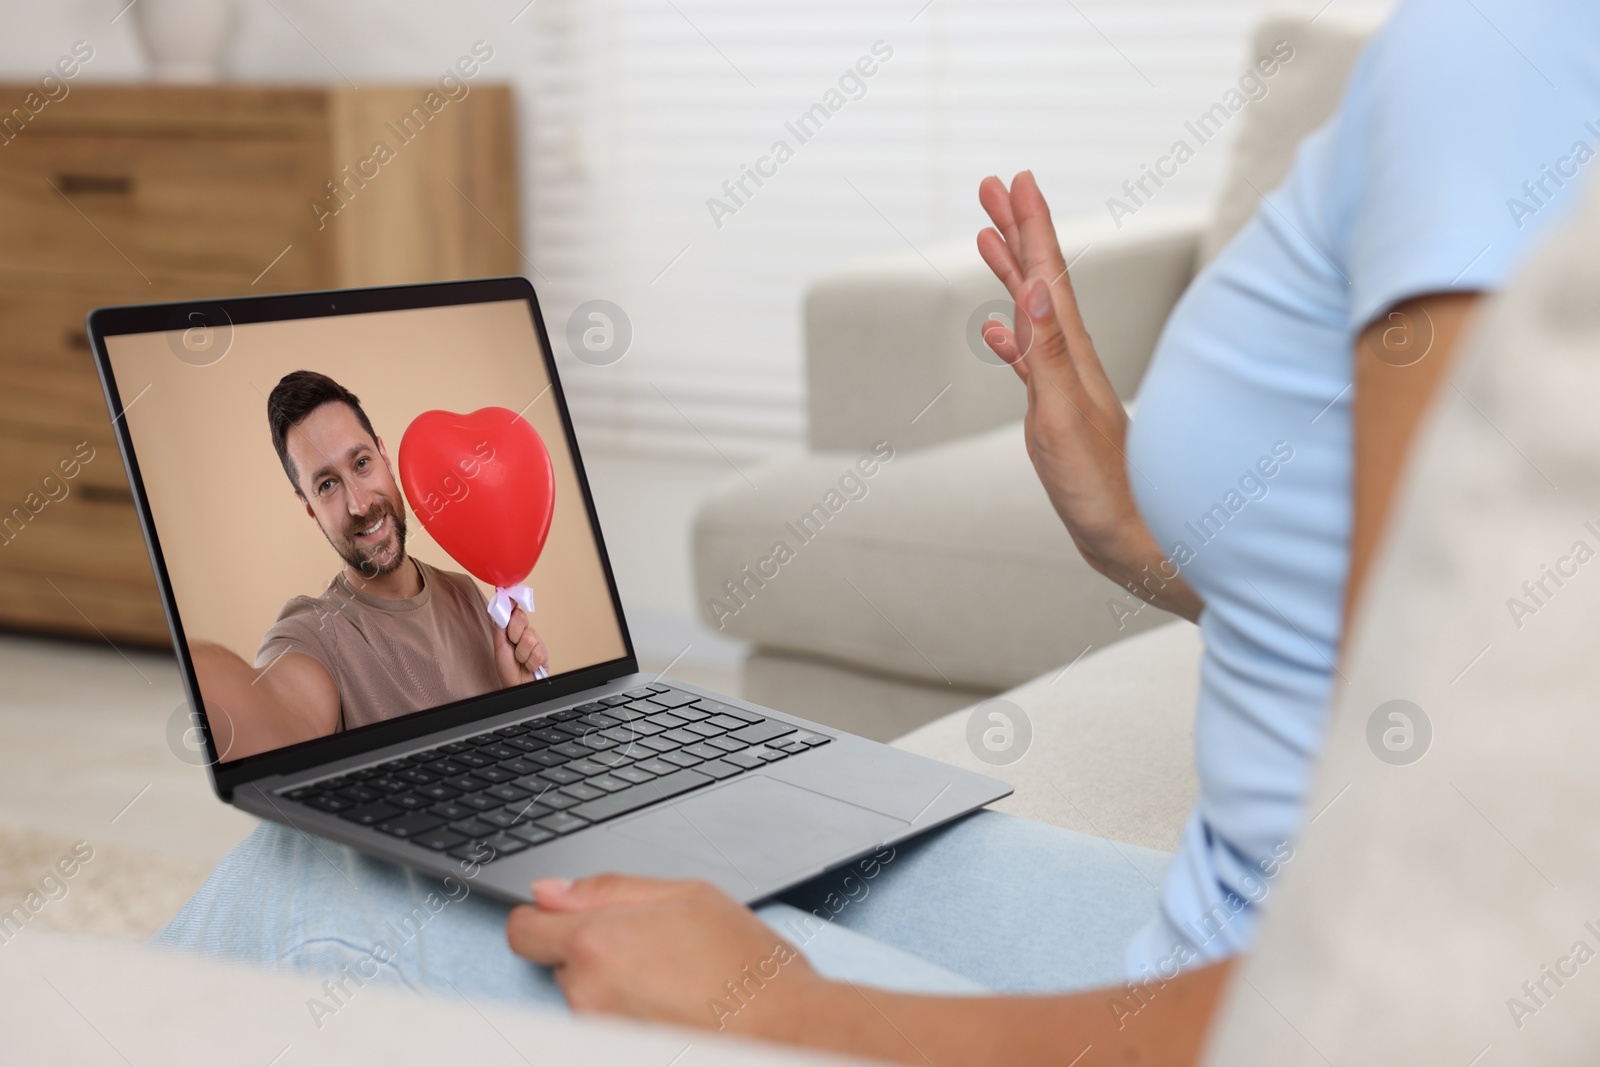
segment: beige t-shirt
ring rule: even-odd
[[[502,688],[493,658],[493,628],[484,597],[467,575],[441,570],[413,558],[424,586],[415,598],[387,600],[358,592],[340,571],[320,597],[298,596],[287,602],[259,647],[255,665],[261,668],[285,652],[298,652],[316,659],[332,674],[341,696],[341,729],[356,728]]]

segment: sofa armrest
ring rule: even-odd
[[[978,760],[966,738],[970,709],[947,715],[893,742],[896,747],[967,769],[1000,777],[1013,785],[1014,794],[991,805],[994,809],[1107,839],[1167,851],[1175,850],[1198,791],[1193,751],[1194,708],[1198,695],[1203,646],[1198,628],[1177,620],[1088,655],[1065,672],[1054,669],[1000,697],[1023,711],[1031,725],[1031,741],[1018,762],[996,768]]]
[[[998,300],[1008,320],[1011,313],[1007,293],[982,262],[972,241],[861,262],[818,279],[807,293],[805,313],[810,448],[816,451],[865,449],[884,437],[905,448],[916,448],[971,434],[1021,417],[1026,399],[1012,372],[985,348],[977,331],[984,305]],[[1134,395],[1168,314],[1193,275],[1204,218],[1200,212],[1147,212],[1118,229],[1101,217],[1068,220],[1058,226],[1084,318],[1114,385],[1125,401]]]

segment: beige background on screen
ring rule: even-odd
[[[108,347],[132,438],[187,638],[216,641],[252,663],[261,638],[292,595],[320,595],[343,564],[293,491],[270,442],[265,398],[284,373],[307,368],[327,374],[358,395],[397,472],[400,438],[415,415],[436,408],[465,413],[490,405],[523,411],[550,451],[557,481],[551,535],[529,580],[537,605],[532,621],[547,643],[552,674],[616,659],[625,652],[536,336],[526,304],[514,301],[238,326],[224,358],[202,368],[177,359],[165,332],[110,338]],[[408,548],[419,559],[447,570],[463,570],[431,539],[407,504]]]

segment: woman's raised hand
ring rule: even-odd
[[[995,226],[978,234],[979,252],[1016,302],[1015,330],[996,320],[984,327],[984,340],[1024,381],[1029,399],[1024,427],[1028,453],[1051,501],[1085,559],[1099,571],[1149,602],[1196,620],[1203,603],[1167,563],[1137,509],[1128,478],[1125,445],[1129,421],[1084,326],[1047,205],[1031,172],[1018,173],[1009,190],[996,176],[980,183],[979,199]]]

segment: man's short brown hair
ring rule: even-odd
[[[285,375],[276,385],[267,399],[267,412],[273,444],[285,472],[298,495],[304,496],[298,483],[298,475],[287,452],[286,433],[322,405],[333,402],[344,403],[352,409],[361,425],[376,444],[376,434],[356,395],[326,375],[311,370],[298,370]]]

